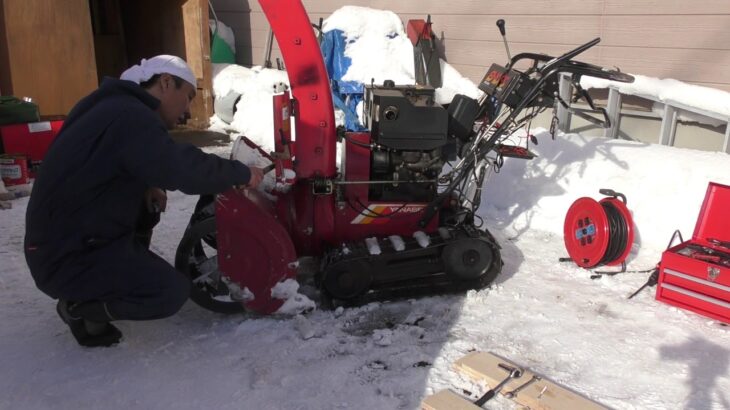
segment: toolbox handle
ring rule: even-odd
[[[679,230],[675,230],[675,231],[673,234],[667,247],[667,249],[671,248],[674,241],[676,237],[679,237],[680,243],[684,242],[680,231]]]

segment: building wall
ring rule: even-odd
[[[38,104],[41,115],[65,115],[79,99],[95,89],[97,81],[92,32],[88,0],[65,0],[61,2],[50,0],[0,0],[0,92],[4,95],[13,95],[32,98]]]
[[[601,43],[582,55],[579,59],[595,64],[619,68],[626,72],[661,78],[671,78],[690,83],[730,91],[730,0],[644,0],[640,1],[622,0],[495,0],[487,2],[483,0],[407,0],[395,1],[373,0],[303,0],[313,23],[327,16],[345,4],[392,10],[405,22],[411,19],[425,19],[431,13],[434,32],[438,35],[441,49],[447,61],[462,74],[477,83],[492,62],[505,63],[507,59],[503,43],[495,23],[500,17],[506,21],[507,36],[512,54],[528,51],[557,55],[596,37],[601,37]],[[258,2],[249,0],[212,0],[219,19],[233,28],[236,36],[237,63],[244,65],[259,65],[263,63],[268,29],[268,24]],[[280,56],[275,43],[272,60]]]
[[[32,98],[38,105],[42,116],[66,115],[80,99],[97,88],[99,80],[104,76],[117,77],[129,65],[138,63],[141,59],[164,53],[178,55],[186,59],[198,79],[198,91],[191,108],[192,117],[188,125],[206,128],[213,112],[208,23],[208,1],[202,0],[92,0],[0,0],[0,94]]]

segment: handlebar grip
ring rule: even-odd
[[[609,73],[608,79],[614,81],[629,83],[633,83],[635,79],[632,75],[612,70]]]
[[[569,70],[565,70],[567,71],[579,74],[615,81],[629,83],[633,83],[635,79],[632,75],[618,71],[591,64],[578,61],[569,61],[568,64]]]

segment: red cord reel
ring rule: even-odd
[[[626,206],[626,196],[609,189],[600,189],[600,193],[610,197],[597,201],[588,197],[582,197],[575,201],[568,210],[564,224],[564,242],[570,258],[578,265],[585,268],[591,268],[601,265],[607,265],[611,266],[624,264],[625,260],[630,252],[634,237],[633,220],[630,212]]]

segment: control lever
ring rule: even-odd
[[[509,62],[510,60],[511,62],[512,58],[508,44],[506,37],[505,21],[502,19],[498,19],[496,23],[498,27],[503,40],[508,58]]]

